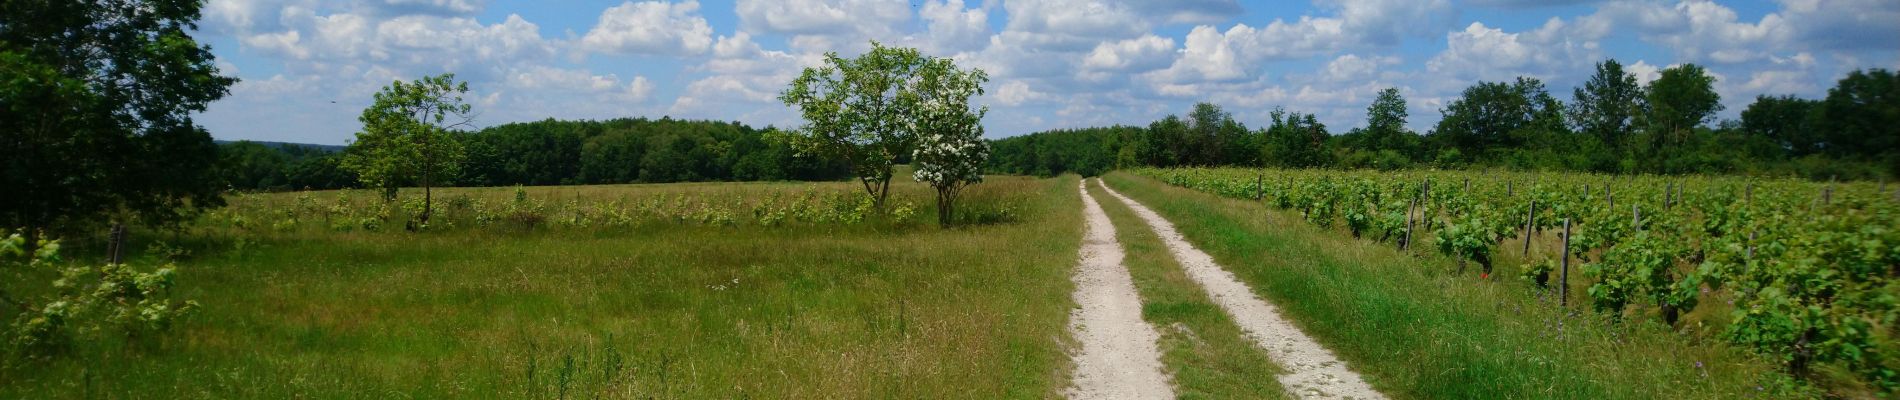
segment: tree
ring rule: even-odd
[[[1562,104],[1549,95],[1540,80],[1521,77],[1512,83],[1494,82],[1481,82],[1466,89],[1459,98],[1442,111],[1444,116],[1434,129],[1433,137],[1443,146],[1453,149],[1469,161],[1486,161],[1494,159],[1496,150],[1519,147],[1535,132],[1524,128],[1558,128],[1543,125],[1561,125]]]
[[[1703,68],[1694,64],[1686,64],[1664,69],[1658,79],[1650,83],[1646,90],[1646,101],[1647,109],[1644,118],[1646,134],[1650,135],[1650,151],[1659,153],[1664,147],[1684,144],[1692,130],[1711,119],[1724,108],[1720,103],[1720,97],[1713,88],[1715,78],[1707,74]]]
[[[1330,136],[1323,124],[1319,123],[1313,114],[1290,113],[1282,109],[1276,109],[1270,113],[1271,124],[1264,133],[1266,146],[1262,147],[1263,158],[1267,163],[1283,167],[1298,168],[1319,167],[1327,165],[1324,145]]]
[[[909,121],[913,125],[908,129],[919,134],[919,141],[912,158],[915,169],[913,179],[930,184],[937,191],[938,224],[948,227],[953,222],[955,200],[966,186],[982,182],[982,173],[990,154],[989,143],[982,138],[984,130],[980,121],[989,108],[970,109],[969,98],[985,93],[981,85],[988,81],[987,75],[981,68],[963,72],[949,58],[933,58],[921,69],[915,92],[919,97],[916,110]]]
[[[1613,149],[1620,148],[1630,134],[1635,117],[1641,109],[1644,94],[1634,75],[1625,71],[1622,65],[1613,58],[1596,64],[1595,74],[1581,87],[1575,88],[1568,118],[1578,132],[1595,136],[1604,144]]]
[[[1788,96],[1758,96],[1755,102],[1748,106],[1741,114],[1741,129],[1749,134],[1768,139],[1788,155],[1799,157],[1814,153],[1823,142],[1822,132],[1818,131],[1811,123],[1814,112],[1820,102]]]
[[[1839,156],[1852,156],[1872,158],[1884,158],[1889,173],[1900,175],[1900,135],[1895,134],[1895,127],[1900,125],[1900,75],[1884,68],[1865,71],[1855,71],[1838,81],[1818,107],[1816,127],[1827,136],[1827,152]]]
[[[189,0],[117,1],[0,1],[0,128],[0,185],[9,192],[0,198],[0,226],[23,227],[29,254],[46,229],[70,228],[130,214],[154,225],[177,223],[198,210],[223,205],[215,170],[217,150],[208,133],[194,122],[191,115],[226,95],[236,79],[219,75],[210,50],[191,37],[203,3]]]
[[[1413,145],[1417,140],[1416,134],[1405,127],[1408,116],[1407,105],[1397,88],[1387,88],[1380,91],[1376,98],[1367,108],[1367,123],[1365,143],[1371,151],[1393,150],[1403,153],[1411,153]]]
[[[844,161],[848,164],[878,209],[882,209],[888,196],[893,164],[899,156],[910,153],[917,141],[917,135],[905,121],[912,114],[919,99],[912,86],[919,71],[929,60],[915,49],[885,46],[872,41],[872,50],[854,59],[845,59],[832,52],[827,53],[822,66],[806,68],[778,98],[786,104],[798,108],[808,125],[785,136],[802,152]]]
[[[418,220],[426,225],[432,211],[432,190],[437,178],[454,176],[464,156],[462,145],[451,130],[467,126],[471,120],[471,107],[461,97],[468,91],[467,82],[456,82],[451,72],[440,75],[422,78],[410,83],[394,82],[375,95],[375,102],[358,117],[365,127],[346,151],[343,167],[355,172],[366,186],[384,188],[386,200],[393,200],[398,187],[413,178],[424,188],[424,209]]]

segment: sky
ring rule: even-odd
[[[394,81],[450,72],[470,84],[476,127],[545,119],[674,118],[737,121],[757,126],[798,127],[801,118],[775,97],[805,67],[820,63],[826,51],[852,57],[876,42],[909,47],[986,71],[992,79],[976,103],[989,106],[985,136],[998,138],[1051,129],[1128,124],[1143,125],[1170,114],[1185,114],[1196,101],[1217,103],[1250,127],[1262,127],[1274,108],[1314,114],[1336,134],[1364,125],[1366,107],[1382,88],[1397,87],[1408,102],[1411,128],[1426,133],[1463,89],[1477,82],[1536,77],[1564,101],[1602,59],[1617,59],[1646,83],[1662,69],[1687,62],[1705,66],[1715,75],[1727,118],[1734,118],[1759,94],[1822,98],[1835,81],[1855,69],[1900,69],[1900,0],[1661,1],[1647,0],[1323,0],[1299,1],[1176,0],[835,0],[577,1],[451,0],[210,0],[195,37],[211,46],[221,72],[242,80],[195,119],[218,139],[347,144],[362,127],[356,119],[378,90]]]

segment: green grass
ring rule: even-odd
[[[1070,276],[1081,234],[1075,176],[1051,179],[997,177],[965,194],[972,207],[1016,207],[1019,220],[945,230],[923,221],[883,221],[848,225],[728,226],[641,224],[615,229],[539,229],[527,231],[470,227],[428,232],[339,232],[316,227],[274,232],[204,226],[177,240],[196,254],[179,265],[181,294],[205,306],[165,339],[86,344],[51,362],[10,362],[0,369],[0,398],[241,398],[358,397],[381,398],[1040,398],[1056,396],[1066,384],[1066,315],[1072,307]],[[531,189],[537,197],[591,199],[679,192],[723,196],[752,196],[806,190],[807,184],[685,184]],[[900,179],[895,196],[929,207],[926,187]],[[507,198],[514,189],[451,189],[437,194]],[[295,194],[273,194],[260,200],[280,204],[296,203]],[[820,184],[830,190],[854,188],[856,182]]]
[[[1118,238],[1126,253],[1124,263],[1129,270],[1143,303],[1143,318],[1160,333],[1158,347],[1163,352],[1162,361],[1172,377],[1177,396],[1184,399],[1284,398],[1287,393],[1274,377],[1282,371],[1249,339],[1219,306],[1210,302],[1207,293],[1188,277],[1157,235],[1130,208],[1101,190],[1096,184],[1090,184],[1089,189],[1113,221]]]
[[[1118,172],[1107,177],[1107,183],[1171,220],[1189,239],[1292,318],[1301,328],[1337,353],[1385,394],[1399,398],[1567,398],[1574,399],[1785,398],[1793,395],[1774,392],[1790,381],[1767,364],[1727,347],[1700,343],[1655,324],[1633,323],[1613,324],[1589,312],[1571,313],[1557,307],[1556,300],[1518,285],[1480,283],[1444,272],[1457,268],[1454,261],[1440,257],[1408,255],[1386,246],[1306,224],[1297,217],[1242,200],[1225,199]]]

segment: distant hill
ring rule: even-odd
[[[326,152],[341,152],[348,146],[298,143],[265,141],[248,141],[273,148],[280,149],[293,146],[319,149]],[[215,140],[216,143],[221,145],[231,143],[240,142],[231,140]]]

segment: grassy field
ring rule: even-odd
[[[1456,268],[1453,260],[1434,256],[1414,257],[1381,245],[1307,224],[1298,217],[1245,201],[1222,198],[1123,173],[1112,173],[1105,182],[1175,222],[1183,234],[1332,349],[1387,395],[1402,398],[1562,398],[1587,399],[1704,398],[1785,398],[1801,394],[1780,392],[1789,380],[1767,364],[1724,346],[1693,343],[1654,324],[1612,324],[1592,313],[1569,313],[1520,285],[1473,285],[1461,277],[1442,272]]]
[[[1056,396],[1067,383],[1064,330],[1080,228],[1074,177],[1047,179],[997,177],[966,192],[971,209],[1007,214],[966,228],[938,229],[928,213],[851,222],[746,223],[772,210],[736,211],[738,223],[696,222],[679,217],[562,225],[559,203],[673,204],[720,204],[811,193],[851,193],[856,183],[703,184],[528,188],[521,192],[552,210],[540,224],[471,226],[479,218],[442,210],[428,231],[408,232],[387,226],[372,231],[347,221],[363,203],[331,208],[339,193],[257,195],[235,200],[227,215],[211,215],[186,235],[140,234],[131,249],[143,249],[158,239],[191,253],[179,262],[181,295],[205,304],[173,336],[163,339],[88,344],[52,362],[14,362],[0,370],[0,398],[282,398],[315,397],[430,398],[650,398],[1039,398]],[[509,203],[515,188],[438,190],[437,201],[466,197],[465,203]],[[901,178],[892,201],[929,208],[929,189]],[[128,259],[156,262],[156,256],[135,251]],[[298,214],[313,205],[336,212]]]

